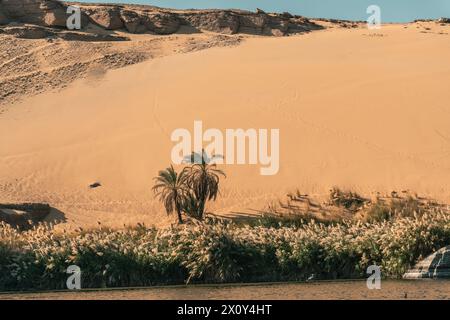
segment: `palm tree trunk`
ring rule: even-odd
[[[183,224],[182,216],[181,211],[178,207],[177,209],[178,221],[179,224]]]
[[[177,203],[175,203],[176,211],[177,211],[178,221],[179,224],[183,224],[181,209],[179,204]]]
[[[208,185],[206,177],[205,169],[204,167],[204,171],[202,175],[202,189],[203,191],[200,195],[199,211],[198,216],[199,214],[199,220],[202,221],[203,219],[205,208],[206,203],[207,199],[206,190],[208,190]],[[203,154],[202,156],[202,166],[205,167],[205,163],[203,161]]]
[[[198,215],[199,220],[202,221],[203,219],[205,207],[205,200],[201,199],[199,202]]]

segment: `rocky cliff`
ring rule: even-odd
[[[178,32],[182,29],[191,32],[207,31],[226,34],[244,33],[249,34],[277,36],[283,36],[288,34],[308,31],[322,28],[305,18],[287,13],[278,14],[274,13],[267,13],[259,9],[255,12],[236,10],[173,10],[141,5],[117,5],[73,3],[64,3],[54,0],[0,0],[0,24],[23,23],[56,28],[65,28],[68,15],[66,14],[67,6],[71,5],[80,7],[82,14],[82,27],[84,28],[90,24],[94,24],[106,30],[123,30],[130,33],[172,34]]]
[[[66,24],[66,9],[64,5],[57,1],[47,0],[0,0],[0,24],[5,24],[13,22],[21,22],[45,26],[60,27],[64,27]]]

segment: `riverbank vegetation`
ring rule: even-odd
[[[351,220],[324,223],[311,219],[301,223],[271,226],[239,224],[207,218],[202,222],[195,220],[185,224],[159,230],[141,225],[123,230],[112,230],[103,228],[75,233],[55,233],[49,226],[41,225],[29,231],[21,232],[5,224],[0,224],[0,290],[23,290],[66,289],[67,271],[69,264],[81,267],[82,288],[99,287],[144,286],[163,284],[242,282],[269,281],[292,281],[311,279],[333,279],[364,278],[368,266],[374,264],[381,266],[382,276],[386,278],[398,278],[420,258],[450,243],[450,216],[447,211],[436,208],[411,216],[395,216],[389,215],[389,219]]]
[[[75,265],[81,269],[81,288],[123,287],[194,283],[250,282],[364,278],[368,266],[375,264],[381,267],[383,278],[398,278],[421,258],[450,243],[450,214],[447,207],[405,192],[402,196],[393,191],[389,196],[378,195],[373,199],[367,199],[354,192],[333,188],[330,192],[328,200],[320,202],[298,191],[287,195],[287,200],[270,206],[256,217],[237,221],[207,213],[206,204],[218,196],[220,179],[226,175],[205,157],[203,150],[201,155],[193,153],[182,170],[177,172],[172,166],[158,173],[153,189],[168,214],[175,213],[178,223],[168,228],[158,229],[142,225],[116,230],[101,227],[97,229],[72,232],[57,232],[49,225],[41,224],[29,230],[16,229],[5,223],[0,223],[0,291],[66,289],[67,267]]]

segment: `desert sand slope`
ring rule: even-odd
[[[368,194],[374,191],[410,190],[442,200],[450,200],[450,63],[450,40],[448,28],[431,23],[427,32],[413,25],[388,25],[374,32],[363,29],[332,29],[286,38],[250,38],[238,47],[218,48],[160,58],[107,73],[102,80],[78,82],[59,93],[49,93],[31,98],[9,109],[0,116],[0,201],[45,201],[64,212],[70,225],[90,225],[98,222],[117,226],[141,221],[160,225],[168,222],[161,205],[153,198],[150,188],[157,171],[169,165],[171,148],[170,133],[177,128],[192,128],[194,120],[202,120],[205,128],[280,128],[280,172],[274,176],[259,176],[259,165],[223,166],[228,176],[222,187],[221,198],[208,209],[223,213],[245,211],[262,208],[269,202],[296,188],[311,194],[325,194],[331,186],[336,185]],[[100,181],[101,187],[92,190],[87,185]]]

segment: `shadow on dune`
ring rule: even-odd
[[[51,28],[42,26],[21,24],[18,24],[14,26],[6,26],[0,28],[0,34],[12,35],[18,38],[27,39],[62,39],[68,41],[85,41],[89,42],[110,41],[130,41],[128,37],[117,35],[114,31],[104,30],[96,30],[71,31],[61,28]]]
[[[54,224],[58,224],[67,222],[67,219],[64,213],[58,209],[53,207],[52,206],[48,215],[47,215],[43,221],[44,222]]]

